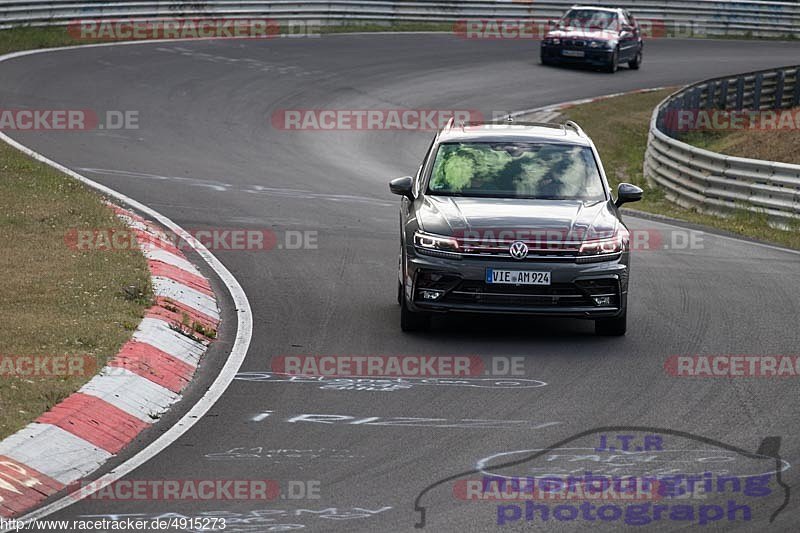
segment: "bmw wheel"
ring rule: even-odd
[[[628,64],[629,68],[634,69],[639,69],[641,65],[643,57],[643,53],[641,48],[640,48],[637,53],[635,57]]]
[[[606,67],[606,71],[610,73],[614,73],[618,70],[619,60],[619,48],[616,48],[612,54],[609,64]]]

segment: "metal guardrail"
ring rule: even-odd
[[[653,113],[644,167],[645,177],[665,188],[668,196],[679,204],[717,211],[743,207],[763,211],[781,225],[800,215],[800,166],[730,157],[693,147],[676,139],[665,123],[664,114],[680,108],[757,109],[795,107],[800,101],[799,66],[704,81],[688,87],[667,98]],[[324,1],[320,0],[144,1],[0,0],[0,27],[66,25],[76,21],[92,19],[245,18],[267,18],[276,20],[309,21],[322,24],[342,24],[426,22],[451,24],[466,20],[544,20],[557,18],[578,0],[354,0]],[[638,20],[659,24],[664,36],[698,36],[743,35],[800,38],[800,2],[749,0],[621,0],[590,3],[627,8]]]
[[[745,110],[762,111],[795,108],[800,106],[800,66],[786,67],[706,80],[683,88],[662,101],[652,114],[644,163],[644,174],[648,181],[661,187],[669,199],[683,206],[723,215],[737,209],[765,213],[773,225],[787,227],[800,221],[800,165],[789,164],[729,156],[695,147],[679,140],[680,128],[675,118],[684,110],[694,114],[699,110]]]
[[[267,17],[278,20],[314,20],[326,24],[392,23],[415,22],[450,23],[467,19],[556,19],[570,6],[576,3],[572,0],[385,0],[294,1],[284,0],[262,1],[255,0],[209,1],[132,1],[2,0],[0,4],[0,28],[22,25],[65,25],[74,20],[105,18],[121,18],[144,19],[175,17]],[[727,1],[723,0],[620,0],[595,2],[591,4],[623,7],[629,9],[634,16],[642,20],[657,21],[673,33],[683,36],[706,35],[800,36],[800,3],[756,0]]]

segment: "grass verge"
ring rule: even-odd
[[[773,243],[800,250],[800,231],[783,231],[768,226],[766,216],[743,209],[734,211],[727,218],[701,213],[697,211],[683,208],[667,200],[660,189],[649,187],[643,176],[643,160],[647,142],[649,122],[653,110],[659,102],[668,96],[673,90],[667,89],[662,91],[619,96],[569,108],[562,112],[563,118],[574,120],[592,137],[601,155],[609,180],[614,188],[622,181],[633,183],[645,189],[644,200],[635,204],[631,204],[631,208],[707,226],[762,241]],[[788,142],[797,142],[796,137]],[[793,132],[786,132],[790,138]],[[745,144],[751,147],[752,141]]]
[[[0,142],[0,241],[4,245],[0,257],[0,271],[3,277],[3,289],[0,293],[0,360],[27,355],[44,359],[53,356],[90,356],[98,369],[131,337],[151,299],[150,277],[145,258],[138,250],[100,251],[77,251],[67,245],[66,237],[71,229],[97,229],[124,230],[125,226],[102,201],[101,197],[78,182],[22,154],[7,144]],[[93,375],[50,377],[14,376],[0,372],[0,439],[10,435],[69,395],[90,379]]]
[[[733,156],[795,164],[800,164],[800,136],[795,129],[779,129],[763,130],[753,129],[751,130],[735,130],[720,132],[708,131],[691,133],[682,137],[682,141],[704,149]],[[800,108],[786,111],[800,118]]]
[[[16,51],[43,48],[48,48],[81,44],[87,44],[93,42],[102,42],[100,41],[79,41],[69,35],[65,26],[53,27],[35,27],[21,26],[4,30],[0,30],[0,54],[4,54]]]

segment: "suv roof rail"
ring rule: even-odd
[[[586,137],[585,133],[582,129],[576,122],[571,120],[567,120],[564,124],[564,128],[569,128],[576,132],[579,136]]]
[[[564,125],[557,123],[529,121],[510,121],[506,118],[499,118],[495,120],[461,122],[459,125],[462,129],[467,127],[474,126],[494,125],[509,126],[543,127],[561,129],[565,129]]]

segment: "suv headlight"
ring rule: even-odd
[[[414,235],[414,245],[426,249],[450,252],[458,252],[459,248],[458,242],[456,239],[449,237],[434,235],[418,231]]]
[[[590,257],[618,254],[628,250],[629,246],[629,232],[626,230],[620,230],[611,238],[587,241],[582,244],[579,252],[579,256]]]

